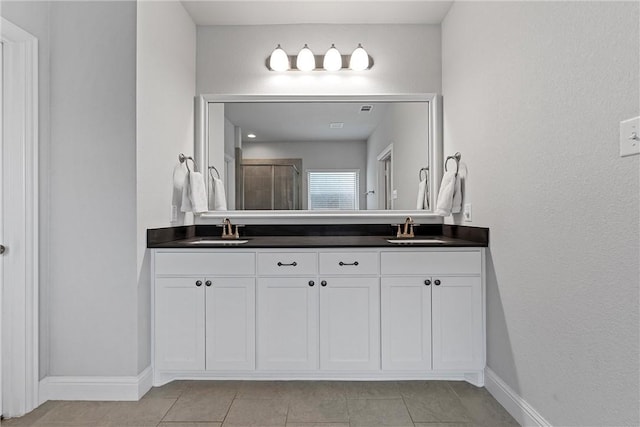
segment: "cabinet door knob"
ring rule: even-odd
[[[424,281],[424,283],[426,286],[430,286],[431,284],[431,280],[428,279]]]
[[[441,284],[441,281],[437,279],[434,281],[434,283],[437,287],[438,286]]]
[[[321,286],[325,287],[326,285],[327,287],[327,283],[324,279],[322,282],[321,280]]]
[[[210,280],[207,280],[205,283],[206,286],[209,287],[213,284],[212,283]]]
[[[311,281],[308,282],[309,286],[312,287],[315,285],[315,282],[311,280]]]
[[[195,283],[197,287],[200,287],[202,285],[202,281],[201,280],[197,280]]]

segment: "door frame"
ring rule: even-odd
[[[3,199],[13,201],[3,206],[3,222],[11,223],[11,227],[2,226],[7,251],[3,261],[3,277],[1,289],[1,321],[2,347],[0,347],[2,388],[2,410],[5,417],[21,416],[37,407],[39,403],[39,322],[38,307],[39,289],[38,166],[38,42],[37,38],[4,18],[0,18],[0,39],[3,44],[3,75],[4,85],[3,102],[12,108],[3,108],[2,133],[3,148],[0,159],[4,177],[10,177],[11,183],[3,179]]]

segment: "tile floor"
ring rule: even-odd
[[[63,426],[182,427],[238,427],[242,426],[323,427],[371,427],[382,426],[405,427],[464,427],[479,426],[485,427],[518,426],[516,422],[484,388],[478,388],[463,382],[431,381],[372,382],[292,381],[281,382],[269,381],[252,382],[232,381],[175,381],[164,386],[151,389],[139,402],[102,402],[50,401],[24,417],[2,421],[3,427],[24,426],[59,427]]]

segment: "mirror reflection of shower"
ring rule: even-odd
[[[242,184],[241,183],[242,193],[236,193],[236,206],[243,210],[302,210],[301,195],[301,187],[300,183],[301,177],[302,159],[244,159],[240,165]]]

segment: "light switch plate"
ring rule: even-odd
[[[178,212],[177,207],[176,205],[172,205],[171,208],[171,218],[170,222],[172,222],[172,223],[177,221]]]
[[[468,203],[464,205],[463,216],[464,221],[467,222],[471,222],[472,220],[472,205],[469,203]]]
[[[620,156],[623,157],[638,154],[640,153],[640,117],[636,117],[631,119],[625,120],[620,122]]]

